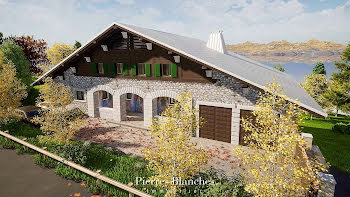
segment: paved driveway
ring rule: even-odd
[[[89,118],[86,128],[82,130],[77,134],[77,138],[82,141],[86,141],[88,140],[92,142],[101,144],[107,147],[120,150],[129,155],[142,157],[142,151],[146,148],[152,146],[153,140],[145,129],[141,129],[124,126],[105,120],[94,118]],[[244,169],[240,166],[240,162],[232,156],[232,150],[235,146],[229,143],[222,142],[201,138],[193,137],[190,141],[197,143],[197,146],[207,150],[212,158],[207,167],[212,167],[224,170],[228,175],[232,175],[232,173],[239,173]]]
[[[77,183],[64,179],[56,175],[55,174],[53,169],[42,168],[34,163],[32,156],[27,154],[21,155],[16,154],[16,150],[3,149],[0,145],[0,196],[3,197],[68,197],[72,196],[81,197],[90,197],[92,196],[82,184]]]

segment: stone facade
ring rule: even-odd
[[[88,115],[94,117],[99,117],[108,119],[112,119],[118,122],[125,120],[125,114],[123,114],[125,106],[122,104],[125,99],[126,93],[133,93],[143,98],[144,116],[144,125],[149,126],[153,117],[155,116],[155,99],[159,97],[167,97],[176,99],[177,96],[185,91],[189,91],[192,96],[192,101],[194,106],[202,104],[232,108],[232,132],[231,143],[238,144],[239,129],[240,109],[254,105],[258,96],[258,90],[248,87],[244,87],[243,83],[233,78],[217,72],[213,72],[213,79],[217,79],[216,83],[175,82],[171,81],[129,79],[98,77],[75,76],[70,68],[64,72],[64,80],[54,79],[61,82],[75,90],[82,90],[86,91],[86,102],[75,102],[77,106],[87,111]],[[98,107],[96,91],[101,90],[106,91],[113,96],[113,108],[104,109]]]

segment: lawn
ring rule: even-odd
[[[350,122],[350,117],[342,116],[334,117],[336,116],[329,116],[329,118],[325,119],[314,117],[312,121],[308,116],[301,125],[303,128],[302,132],[309,133],[313,134],[313,144],[319,146],[322,153],[328,162],[333,166],[341,170],[350,174],[350,135],[343,134],[334,132],[331,130],[333,125],[339,122],[343,122],[345,123]]]

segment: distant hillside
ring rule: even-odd
[[[320,61],[323,62],[333,62],[338,60],[341,53],[345,48],[344,44],[339,44],[332,42],[325,41],[321,41],[314,39],[312,39],[307,42],[303,43],[291,43],[285,40],[279,41],[275,41],[265,44],[247,42],[240,44],[227,45],[227,50],[230,50],[247,57],[261,62],[277,63],[294,62],[300,62],[304,63],[313,64]]]

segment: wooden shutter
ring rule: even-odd
[[[95,74],[97,74],[97,63],[92,63],[92,72]]]
[[[111,63],[110,66],[110,71],[112,76],[115,76],[116,74],[116,64],[115,63]]]
[[[126,75],[124,76],[128,75],[128,71],[127,64],[125,63],[123,63],[123,75]]]
[[[145,64],[145,72],[146,76],[151,76],[151,64]]]
[[[177,76],[177,65],[175,64],[171,64],[171,76],[174,78],[178,77]]]
[[[155,65],[154,63],[155,75],[156,77],[160,77],[161,75],[161,70],[160,65],[161,64],[157,63]]]
[[[103,64],[104,74],[108,74],[108,64],[106,63]]]
[[[131,74],[134,76],[136,76],[137,72],[136,71],[136,64],[134,63],[132,64],[131,65]]]

